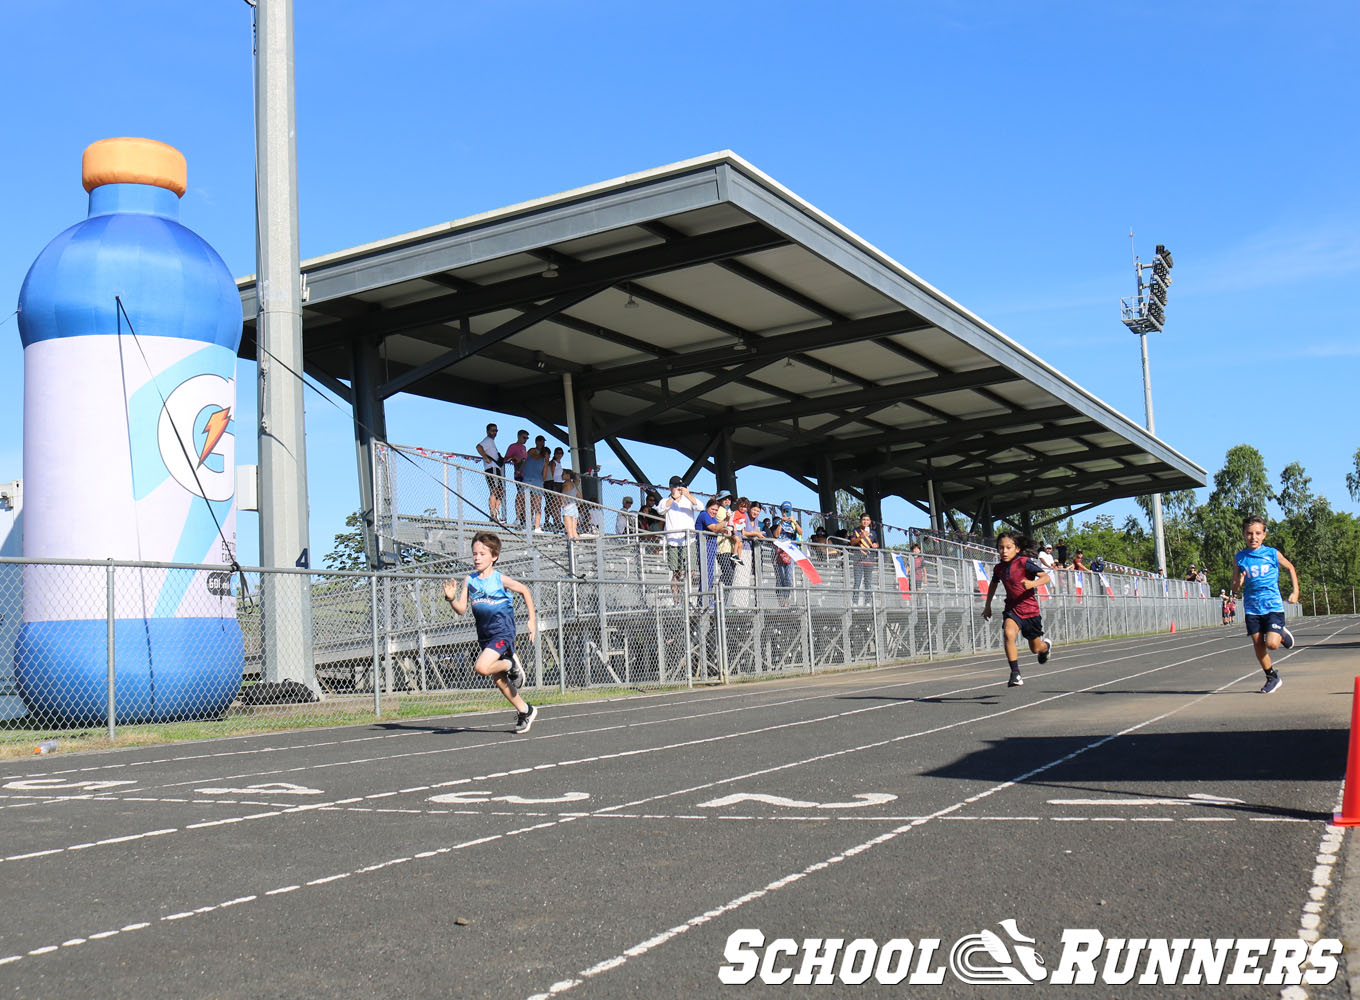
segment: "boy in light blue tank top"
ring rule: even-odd
[[[1284,605],[1279,586],[1279,572],[1282,567],[1288,572],[1291,580],[1291,592],[1287,603],[1298,603],[1298,580],[1295,568],[1277,549],[1264,545],[1266,530],[1264,519],[1253,515],[1242,522],[1246,547],[1236,553],[1232,590],[1233,594],[1243,593],[1244,620],[1258,660],[1267,678],[1260,693],[1270,694],[1282,687],[1282,680],[1272,664],[1270,652],[1279,648],[1292,648],[1295,638],[1285,626]]]
[[[461,616],[471,608],[476,626],[479,653],[473,668],[479,675],[492,677],[497,688],[518,712],[515,733],[528,733],[539,712],[518,693],[527,683],[527,676],[514,649],[515,633],[514,594],[524,598],[528,613],[527,630],[530,640],[534,639],[536,628],[535,608],[531,591],[522,583],[501,574],[495,567],[501,548],[500,538],[492,532],[480,532],[475,536],[472,546],[472,560],[476,573],[465,578],[460,592],[455,579],[444,584],[444,594],[454,611]]]

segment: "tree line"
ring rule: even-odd
[[[1305,602],[1316,587],[1321,602],[1323,589],[1345,594],[1343,606],[1349,609],[1351,588],[1360,588],[1360,518],[1334,510],[1329,499],[1314,492],[1304,466],[1295,461],[1286,466],[1273,484],[1262,455],[1252,445],[1240,444],[1228,450],[1223,466],[1214,474],[1212,491],[1202,505],[1192,489],[1162,495],[1164,533],[1168,578],[1184,578],[1191,566],[1204,569],[1215,592],[1230,586],[1235,552],[1242,548],[1242,520],[1249,515],[1265,516],[1268,528],[1266,543],[1280,549],[1297,568]],[[1145,521],[1130,514],[1119,526],[1110,515],[1100,515],[1077,526],[1071,518],[1062,534],[1072,552],[1083,549],[1087,565],[1095,555],[1136,568],[1152,568],[1156,566],[1155,543],[1151,530],[1151,497],[1138,497]],[[1345,477],[1351,498],[1360,501],[1360,452],[1358,448],[1353,458],[1355,469]],[[1280,516],[1273,516],[1269,503],[1274,502]]]

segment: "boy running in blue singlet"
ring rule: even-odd
[[[527,676],[514,649],[515,623],[513,594],[523,597],[528,613],[527,632],[532,642],[536,631],[536,618],[532,594],[525,585],[502,574],[494,568],[502,547],[499,537],[492,532],[480,532],[473,538],[472,559],[476,573],[465,578],[460,594],[455,579],[444,584],[444,594],[454,611],[461,616],[472,606],[480,652],[474,664],[475,671],[480,675],[493,677],[495,685],[518,712],[515,733],[528,733],[537,715],[537,710],[520,696],[519,689],[527,684]]]
[[[1033,554],[1034,540],[1009,532],[1004,532],[997,538],[1001,560],[994,569],[982,615],[988,621],[992,615],[992,598],[999,585],[1004,586],[1006,592],[1003,617],[1004,649],[1010,669],[1009,687],[1024,685],[1018,663],[1017,634],[1028,640],[1031,651],[1037,654],[1037,662],[1042,665],[1047,662],[1052,646],[1043,636],[1039,605],[1035,593],[1038,587],[1049,583],[1050,577]]]
[[[1279,585],[1279,570],[1282,566],[1289,573],[1292,591],[1287,603],[1298,603],[1298,580],[1295,568],[1277,549],[1264,545],[1266,527],[1264,519],[1258,516],[1250,516],[1242,523],[1246,547],[1236,553],[1234,575],[1231,588],[1233,595],[1243,593],[1243,609],[1247,632],[1252,640],[1255,654],[1267,678],[1259,693],[1270,694],[1282,687],[1282,680],[1272,664],[1270,652],[1281,647],[1288,649],[1294,645],[1294,636],[1285,626],[1284,606]]]

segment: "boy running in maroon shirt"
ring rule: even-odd
[[[1039,606],[1035,594],[1038,587],[1049,583],[1049,575],[1033,555],[1033,540],[1010,532],[1004,532],[997,538],[1001,560],[995,567],[982,614],[988,621],[992,615],[992,599],[998,585],[1004,586],[1006,593],[1003,617],[1004,647],[1010,670],[1009,687],[1021,686],[1023,681],[1018,664],[1017,634],[1028,640],[1031,651],[1037,654],[1037,663],[1046,664],[1051,650],[1051,643],[1044,639]]]

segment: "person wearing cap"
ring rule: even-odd
[[[787,500],[780,505],[779,514],[772,520],[769,537],[780,539],[797,544],[802,540],[802,527],[794,516],[791,502]],[[776,593],[781,606],[788,606],[792,584],[792,559],[780,550],[776,550],[775,557]]]
[[[719,564],[723,584],[731,586],[731,569],[730,539],[727,535],[729,529],[726,520],[720,515],[723,509],[718,496],[708,499],[705,510],[697,515],[694,526],[698,535],[702,590],[711,592],[715,587],[715,561]],[[720,555],[722,543],[725,539],[728,545],[728,553]]]
[[[636,515],[632,512],[633,496],[626,496],[622,499],[620,512],[616,515],[615,530],[616,535],[628,535],[632,533],[636,523],[634,519]]]
[[[1053,553],[1053,545],[1050,543],[1043,546],[1038,553],[1038,560],[1045,572],[1051,572],[1055,566],[1055,561]]]
[[[678,585],[684,573],[689,570],[689,546],[695,527],[695,520],[700,510],[700,505],[684,484],[684,480],[678,476],[672,476],[669,481],[669,494],[658,506],[658,511],[663,515],[666,532],[666,545],[667,565],[671,569],[673,583]],[[672,586],[673,593],[679,593],[678,586]]]

